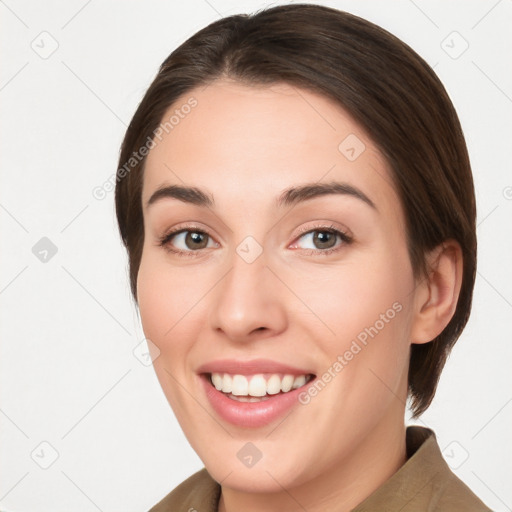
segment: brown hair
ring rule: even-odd
[[[425,275],[425,253],[448,239],[458,240],[463,252],[463,281],[455,313],[444,331],[430,343],[412,345],[409,372],[409,392],[415,417],[425,411],[432,401],[441,372],[450,351],[469,319],[476,269],[475,197],[468,154],[458,117],[443,86],[431,68],[407,45],[380,27],[353,15],[327,7],[308,4],[280,5],[250,15],[234,15],[216,21],[189,38],[165,60],[139,106],[127,130],[121,149],[116,188],[116,210],[121,235],[129,255],[131,287],[134,297],[144,238],[141,192],[145,157],[136,161],[127,172],[125,165],[147,141],[151,141],[168,108],[183,94],[220,78],[229,78],[248,85],[263,85],[283,82],[319,93],[338,102],[367,132],[387,160],[405,214],[408,245],[412,266],[416,276]]]

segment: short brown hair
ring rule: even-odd
[[[432,401],[442,369],[452,347],[461,333],[469,317],[476,270],[475,196],[469,158],[458,117],[444,87],[428,64],[403,42],[380,27],[353,15],[331,8],[308,4],[294,4],[264,9],[252,15],[233,15],[214,22],[188,39],[165,60],[139,106],[127,130],[121,149],[116,188],[116,210],[121,236],[129,255],[131,287],[134,297],[144,238],[141,192],[145,157],[136,162],[128,172],[121,168],[147,140],[151,140],[166,111],[179,97],[197,87],[222,78],[229,78],[248,85],[286,83],[318,93],[336,101],[366,130],[389,164],[405,215],[408,245],[412,266],[416,276],[425,275],[425,253],[448,239],[455,239],[461,245],[463,257],[463,281],[455,313],[443,332],[429,343],[412,345],[409,372],[409,392],[415,417],[425,411]]]

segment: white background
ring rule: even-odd
[[[1,244],[0,305],[2,350],[0,361],[1,406],[0,411],[1,444],[0,509],[14,512],[145,511],[203,464],[185,441],[150,366],[144,366],[132,352],[144,337],[129,293],[126,262],[114,219],[113,192],[101,201],[92,197],[93,188],[107,181],[116,170],[118,151],[126,126],[162,61],[179,44],[208,23],[231,14],[253,11],[271,3],[259,1],[195,0],[189,2],[88,0],[46,1],[1,0],[0,11],[3,61],[0,73],[2,183],[0,201]],[[479,266],[472,316],[446,367],[433,406],[417,423],[433,427],[445,456],[460,477],[495,511],[511,510],[512,449],[510,439],[512,412],[511,340],[512,294],[511,248],[512,188],[511,159],[512,121],[512,77],[510,73],[512,0],[450,1],[339,1],[322,3],[352,12],[379,24],[407,42],[435,68],[453,100],[466,133],[475,179],[478,204]],[[32,247],[43,237],[48,237],[59,251],[44,264],[33,254]],[[39,55],[58,44],[56,51],[45,59]],[[457,58],[451,58],[466,46],[470,47]]]

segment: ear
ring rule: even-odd
[[[463,270],[463,262],[462,251],[458,242],[450,239],[445,241],[427,254],[426,258],[427,270],[427,275],[420,277],[415,292],[414,306],[415,310],[411,332],[411,342],[415,344],[422,344],[431,341],[440,334],[450,321],[455,311],[461,287]]]

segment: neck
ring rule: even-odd
[[[377,426],[351,454],[302,485],[272,493],[248,493],[223,486],[219,506],[219,512],[233,512],[241,510],[248,512],[302,512],[306,510],[310,512],[349,512],[390,478],[406,462],[405,426],[403,420],[399,424],[396,420],[393,424],[383,423]]]

